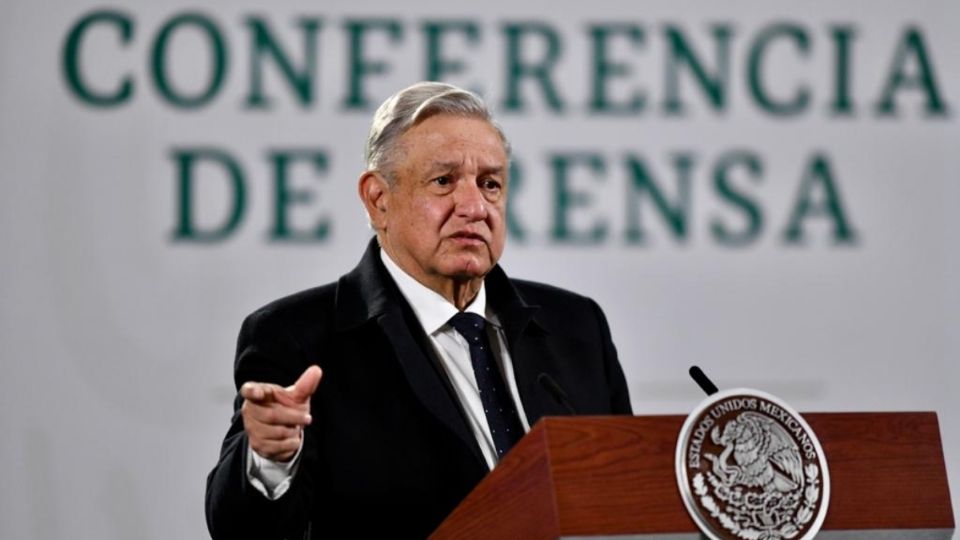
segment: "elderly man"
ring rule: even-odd
[[[418,83],[387,99],[375,113],[367,144],[367,170],[359,178],[359,194],[376,234],[357,267],[336,282],[280,299],[256,311],[245,320],[238,341],[234,378],[239,390],[234,417],[216,466],[208,477],[206,514],[214,538],[426,537],[541,416],[567,414],[630,414],[630,404],[624,377],[602,312],[593,300],[549,286],[508,278],[497,264],[504,248],[509,145],[481,99],[466,91],[441,83]]]

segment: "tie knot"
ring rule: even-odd
[[[459,333],[471,343],[481,337],[484,331],[486,322],[483,317],[474,313],[460,312],[450,319],[449,324]]]

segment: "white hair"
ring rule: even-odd
[[[391,170],[391,161],[397,153],[396,144],[399,138],[408,130],[429,117],[440,114],[449,114],[480,119],[489,122],[499,135],[508,156],[510,152],[509,143],[500,126],[494,121],[491,113],[481,98],[471,92],[446,83],[434,82],[419,82],[398,92],[384,101],[374,114],[364,153],[365,162],[367,169],[381,171],[392,184],[395,180]]]

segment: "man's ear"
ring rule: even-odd
[[[363,203],[372,227],[378,231],[382,230],[385,225],[385,220],[390,194],[390,190],[386,180],[378,171],[366,171],[360,176],[358,184],[358,190],[360,198]]]

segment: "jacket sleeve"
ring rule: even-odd
[[[230,426],[222,446],[219,461],[208,476],[205,507],[208,529],[213,539],[249,539],[272,540],[302,538],[309,534],[308,516],[312,498],[309,479],[304,479],[303,469],[293,480],[289,490],[276,500],[271,501],[249,483],[246,472],[248,441],[240,411],[243,400],[238,394],[234,401],[234,412]],[[291,385],[307,365],[300,347],[275,319],[271,312],[262,310],[247,317],[242,326],[238,340],[235,368],[235,383],[238,390],[247,381],[270,382],[283,386]],[[303,460],[307,453],[315,451],[309,425],[304,434]]]
[[[617,352],[612,340],[611,334],[607,320],[601,308],[593,299],[589,300],[599,323],[602,342],[604,367],[607,384],[610,395],[610,413],[615,414],[633,415],[628,388],[622,368],[618,359]]]

